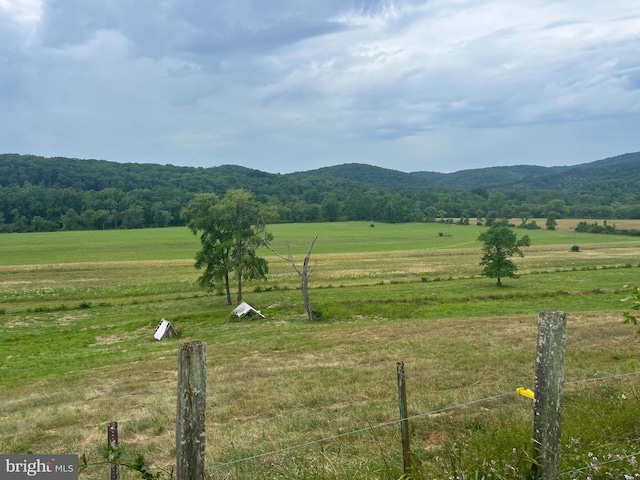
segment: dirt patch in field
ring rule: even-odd
[[[64,326],[64,325],[68,325],[74,321],[84,319],[90,316],[87,314],[73,315],[69,314],[65,314],[55,319],[57,323]]]
[[[428,435],[425,439],[423,444],[424,450],[429,451],[433,451],[438,449],[442,447],[444,443],[449,439],[448,434],[444,431],[437,431]]]
[[[20,320],[11,320],[5,323],[5,328],[22,327],[31,325],[29,323],[22,320],[22,319]]]
[[[95,336],[95,343],[89,346],[108,345],[113,344],[137,338],[149,334],[147,339],[141,339],[141,341],[155,341],[152,335],[146,328],[142,328],[128,333],[119,335],[99,336]]]
[[[122,337],[117,335],[110,335],[112,336],[104,337],[96,336],[95,339],[95,344],[91,345],[92,346],[100,345],[111,344],[117,343],[122,340]]]

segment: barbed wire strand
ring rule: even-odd
[[[609,376],[587,379],[579,380],[569,382],[565,382],[565,385],[572,385],[590,382],[603,380],[617,378],[621,378],[640,374],[640,372],[630,372],[626,373]]]
[[[332,436],[310,441],[276,450],[228,462],[211,465],[208,469],[220,468],[279,454],[286,453],[290,451],[332,441],[344,437],[358,434],[398,424],[404,421],[420,418],[478,404],[505,397],[517,395],[516,391],[499,394],[443,408],[410,416],[343,433]],[[640,372],[629,372],[629,373],[565,382],[565,386],[610,379],[621,378],[640,374]]]
[[[559,473],[558,475],[561,476],[567,475],[571,473],[575,473],[591,469],[597,468],[601,466],[609,464],[618,462],[623,460],[627,460],[640,455],[640,451],[623,456],[619,456],[618,458],[614,458],[606,461],[600,461],[592,466],[592,465],[585,466],[585,467],[569,469]]]

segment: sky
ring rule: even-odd
[[[35,0],[0,0],[0,152],[132,162],[212,167],[231,163],[272,173],[286,173],[348,163],[363,163],[406,172],[424,171],[447,172],[502,165],[575,165],[640,150],[640,2],[628,0]]]

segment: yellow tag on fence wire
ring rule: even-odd
[[[528,398],[533,399],[535,398],[534,393],[532,390],[523,388],[522,387],[518,387],[516,390],[516,392],[520,395]]]

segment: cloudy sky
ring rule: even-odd
[[[424,170],[443,172],[498,165],[532,164],[548,166],[584,163],[640,149],[640,2],[629,0],[89,0],[0,0],[0,152],[195,166],[240,165],[277,174],[354,162],[365,163],[408,172]]]

